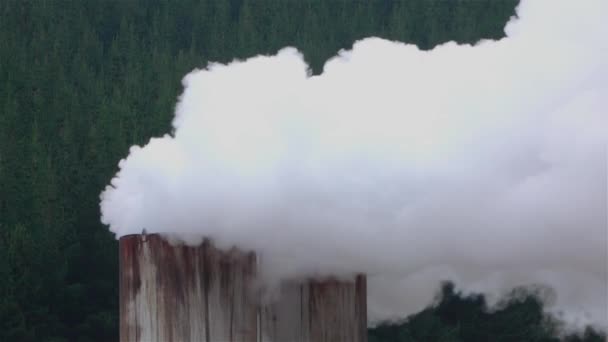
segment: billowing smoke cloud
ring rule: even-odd
[[[513,19],[505,28],[507,37],[499,41],[483,41],[473,46],[448,43],[424,52],[411,45],[372,38],[357,42],[351,51],[343,51],[325,65],[323,74],[312,77],[300,53],[290,47],[273,56],[260,56],[226,65],[214,64],[185,76],[184,91],[176,108],[173,133],[152,140],[144,147],[133,146],[128,157],[120,162],[120,171],[101,195],[102,220],[118,236],[142,231],[161,232],[193,244],[208,236],[221,246],[234,245],[259,252],[263,274],[270,280],[298,275],[369,273],[369,306],[371,319],[394,318],[418,311],[430,303],[441,280],[454,280],[464,291],[480,291],[495,297],[516,285],[547,284],[557,295],[549,310],[561,311],[573,322],[607,325],[607,266],[608,27],[605,23],[607,1],[524,1],[518,8],[519,19]]]

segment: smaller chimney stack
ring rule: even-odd
[[[333,342],[367,342],[367,332],[366,277],[362,275],[358,275],[349,279],[328,279],[322,280],[310,279],[303,281],[296,281],[284,282],[281,287],[281,292],[278,300],[262,308],[261,314],[262,328],[262,341]]]

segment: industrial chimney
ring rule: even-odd
[[[275,341],[322,342],[339,341],[366,342],[367,338],[366,277],[362,275],[358,275],[350,279],[310,279],[303,281],[287,281],[282,284],[279,299],[263,307],[260,314],[262,325],[262,341]]]
[[[263,305],[256,287],[256,258],[254,253],[241,251],[235,248],[225,251],[215,248],[208,239],[198,246],[173,245],[158,234],[140,235],[127,235],[120,238],[120,342],[186,342],[190,341],[213,342],[367,342],[366,283],[365,276],[359,275],[350,279],[336,278],[285,281],[281,286],[281,294],[277,300]]]

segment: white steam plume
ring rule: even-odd
[[[464,291],[481,291],[493,297],[516,285],[545,284],[555,289],[557,297],[550,310],[561,311],[574,323],[593,323],[606,328],[607,259],[608,26],[605,21],[608,1],[524,1],[518,8],[518,16],[505,27],[507,37],[499,41],[482,41],[474,46],[449,43],[421,52],[416,46],[372,38],[357,42],[351,51],[343,51],[325,65],[323,74],[311,77],[302,56],[293,48],[282,49],[276,56],[262,56],[194,71],[183,79],[185,90],[177,105],[173,133],[152,140],[144,147],[133,146],[128,157],[120,162],[120,171],[101,195],[102,220],[118,236],[142,231],[166,233],[190,243],[210,236],[221,246],[233,245],[257,251],[262,257],[262,273],[270,279],[299,275],[365,272],[370,276],[370,315],[372,320],[405,316],[429,305],[440,280],[454,280]]]

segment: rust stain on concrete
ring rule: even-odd
[[[256,340],[257,330],[257,307],[251,287],[255,276],[255,257],[253,253],[246,253],[233,249],[229,251],[221,251],[215,248],[207,241],[199,246],[172,245],[160,236],[154,234],[144,237],[137,235],[124,236],[120,240],[120,341],[170,342],[197,341],[226,341],[235,342]]]
[[[262,308],[261,313],[262,331],[260,341],[318,342],[367,342],[366,276],[358,275],[350,279],[309,279],[297,281],[284,282],[281,287],[281,293],[277,301],[271,303]]]
[[[123,236],[120,240],[120,341],[125,342],[185,342],[189,341],[214,342],[367,342],[366,276],[358,275],[349,279],[297,280],[283,282],[278,300],[262,305],[254,288],[256,272],[256,256],[233,248],[227,251],[218,250],[208,240],[197,246],[173,245],[157,234]]]

